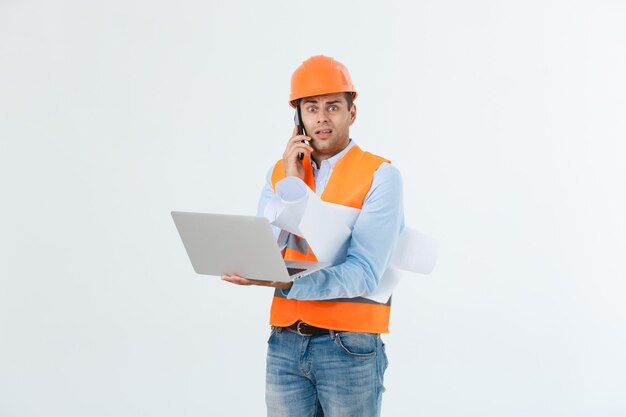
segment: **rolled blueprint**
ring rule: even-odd
[[[399,238],[397,245],[390,262],[390,266],[405,271],[426,274],[430,274],[433,270],[436,264],[438,249],[436,240],[429,236],[409,227],[405,227]]]
[[[287,177],[276,184],[276,194],[266,207],[264,214],[273,225],[306,239],[312,251],[320,262],[330,262],[333,266],[345,261],[352,228],[361,210],[322,201],[303,181],[296,177]],[[386,303],[399,281],[403,271],[425,274],[432,272],[437,258],[437,245],[435,239],[406,226],[400,236],[388,268],[384,273],[375,291],[363,296],[378,302]]]
[[[312,251],[320,262],[328,262],[335,266],[345,260],[351,234],[351,227],[357,217],[359,210],[348,208],[356,213],[345,210],[341,210],[339,205],[324,202],[301,180],[296,177],[287,177],[276,184],[276,198],[270,201],[265,211],[265,215],[273,225],[306,239]]]

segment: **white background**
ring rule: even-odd
[[[279,158],[292,129],[292,110],[287,104],[290,74],[306,57],[323,52],[347,64],[359,92],[357,121],[350,134],[363,148],[392,159],[404,175],[406,223],[439,239],[440,261],[433,275],[405,278],[394,297],[390,335],[385,338],[390,359],[382,413],[387,416],[573,417],[626,415],[626,290],[625,275],[626,4],[622,1],[428,1],[412,2],[314,1],[58,1],[0,0],[0,416],[264,416],[264,365],[271,291],[264,288],[242,288],[194,274],[169,214],[173,210],[252,214],[268,168]]]

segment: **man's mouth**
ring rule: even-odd
[[[329,137],[332,132],[332,129],[320,129],[315,131],[315,135],[321,138],[325,138]]]

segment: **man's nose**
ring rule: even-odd
[[[316,122],[319,123],[325,122],[328,121],[328,112],[325,110],[319,110],[321,111],[317,112],[317,118]]]

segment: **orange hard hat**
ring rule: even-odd
[[[322,55],[318,55],[310,58],[303,62],[294,72],[291,79],[291,84],[290,105],[295,108],[296,106],[296,100],[306,97],[343,92],[351,92],[354,100],[358,95],[352,83],[350,75],[347,68],[341,63],[330,57]]]

